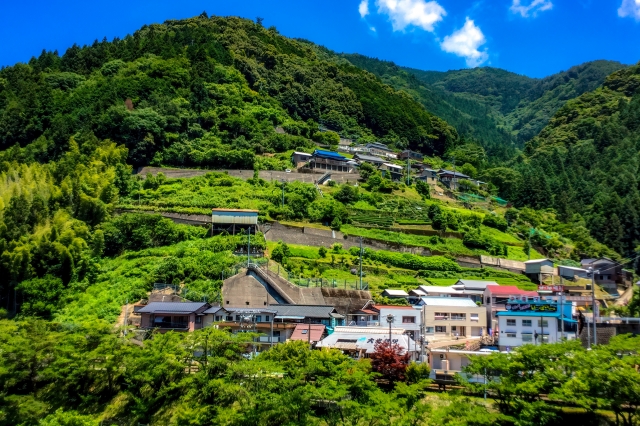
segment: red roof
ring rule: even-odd
[[[319,324],[298,324],[295,328],[291,337],[290,340],[296,340],[309,341],[309,330],[311,334],[310,338],[311,342],[315,342],[320,341],[325,330],[325,325]]]
[[[528,291],[522,290],[514,286],[488,286],[487,289],[491,294],[498,295],[521,295],[534,296],[538,296],[538,293],[535,291]]]

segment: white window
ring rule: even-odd
[[[529,343],[533,342],[533,336],[530,334],[522,334],[522,342],[525,343]]]
[[[515,333],[506,333],[506,337],[509,338],[516,338],[517,336],[517,334]]]
[[[507,322],[507,326],[516,326],[516,319],[507,319],[506,322]]]
[[[416,321],[415,322],[416,317],[414,316],[403,316],[402,319],[402,323],[415,323]]]
[[[548,320],[538,320],[538,327],[541,327],[548,328]]]
[[[532,325],[532,320],[527,320],[523,319],[522,322],[522,326],[525,327],[531,327]],[[524,339],[523,340],[524,342]]]
[[[480,321],[479,320],[479,314],[475,313],[477,314],[471,313],[470,316],[470,320],[476,322]]]

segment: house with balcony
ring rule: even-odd
[[[435,184],[438,180],[438,173],[437,171],[427,167],[426,167],[421,170],[421,171],[419,175],[415,176],[415,180],[420,180],[424,182],[429,183]]]
[[[397,154],[391,149],[386,145],[378,142],[373,143],[367,143],[365,146],[371,154],[376,155],[383,156],[388,158],[397,159]]]
[[[371,309],[379,312],[380,326],[389,326],[387,319],[390,315],[393,317],[392,327],[404,329],[405,333],[415,340],[419,340],[421,325],[421,308],[412,306],[377,305],[373,305]]]
[[[321,173],[328,172],[351,173],[355,173],[355,162],[354,162],[340,154],[336,152],[316,149],[307,161],[299,170],[303,171],[308,170]]]
[[[359,163],[360,164],[364,163],[368,163],[374,165],[375,167],[379,167],[387,161],[377,156],[362,154],[359,153],[354,155],[353,159]]]
[[[379,168],[382,174],[382,176],[387,178],[393,181],[398,181],[402,180],[403,176],[403,167],[401,166],[389,163],[383,163]]]
[[[616,283],[622,283],[624,280],[624,276],[621,264],[606,257],[595,259],[581,259],[581,267],[588,271],[590,267],[594,271],[596,271],[594,278],[596,284],[606,288],[615,290],[617,287]]]
[[[425,332],[425,336],[429,341],[453,339],[469,337],[480,337],[486,334],[486,307],[479,306],[469,298],[422,297],[422,321]]]
[[[347,321],[346,325],[352,327],[375,327],[380,326],[380,322],[379,311],[373,309],[374,303],[373,301],[368,301],[362,308],[351,313],[347,314]]]
[[[152,302],[136,311],[140,316],[140,328],[145,329],[152,329],[162,333],[169,331],[181,331],[188,332],[203,328],[205,313],[211,306],[204,302]]]
[[[439,169],[438,174],[439,180],[448,188],[454,191],[458,189],[461,180],[466,180],[470,179],[470,177],[461,173],[456,171],[452,171],[444,169]]]
[[[257,341],[261,343],[276,343],[285,342],[288,337],[292,334],[295,325],[281,325],[275,324],[274,319],[277,311],[270,308],[235,308],[214,306],[205,311],[204,326],[215,326],[222,329],[227,329],[232,333],[252,332],[261,334]]]
[[[398,158],[402,160],[406,160],[408,159],[421,162],[424,158],[424,155],[418,152],[417,152],[410,150],[403,150],[398,156]]]

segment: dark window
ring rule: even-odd
[[[251,303],[248,301],[245,302],[247,306],[248,305]]]
[[[227,306],[229,303],[228,299],[226,302]]]
[[[201,318],[200,316],[196,316],[195,323],[200,324],[201,322]]]
[[[415,323],[415,316],[403,316],[402,319],[402,323]]]
[[[516,320],[514,319],[508,319],[506,320],[507,326],[516,326]]]

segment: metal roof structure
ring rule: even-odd
[[[423,292],[427,296],[434,293],[441,294],[448,294],[463,295],[462,291],[461,291],[450,286],[430,286],[420,285],[417,290]]]
[[[208,304],[204,302],[152,302],[139,310],[138,313],[148,313],[152,314],[161,313],[189,314],[194,313],[204,308],[209,308]]]
[[[422,297],[421,300],[425,305],[430,306],[441,306],[464,307],[478,307],[476,303],[470,299],[462,297],[458,298],[442,297],[430,297]]]
[[[550,260],[545,258],[543,259],[538,259],[530,260],[523,262],[526,264],[530,264],[541,263],[549,261],[550,263]]]
[[[385,293],[386,293],[391,296],[405,297],[409,295],[408,294],[407,292],[403,290],[391,289],[386,289],[382,292]]]
[[[387,161],[379,157],[367,155],[359,154],[357,154],[353,157],[356,158],[362,161],[380,163],[384,163]]]
[[[363,350],[367,353],[372,353],[377,342],[388,340],[389,336],[389,328],[385,327],[358,327],[336,326],[333,333],[318,342],[317,347],[323,347],[352,350]],[[391,328],[391,335],[392,343],[400,345],[404,351],[411,350],[418,350],[416,342],[407,335],[403,334],[406,331],[402,328]]]
[[[330,159],[338,161],[347,161],[348,159],[340,154],[332,151],[319,150],[315,150],[313,154],[312,153],[313,157],[324,158]]]
[[[495,285],[495,286],[500,285],[496,282],[492,281],[469,280],[459,279],[451,288],[462,290],[481,290],[483,291],[488,287],[486,286]]]
[[[325,305],[278,305],[272,307],[276,313],[276,319],[284,317],[317,318],[323,318],[327,319],[331,318],[344,317],[338,314],[336,310],[333,306]]]
[[[438,172],[438,174],[443,175],[441,174],[449,175],[453,175],[454,177],[463,178],[469,178],[469,176],[468,176],[456,171],[456,172],[444,169],[440,169]]]

